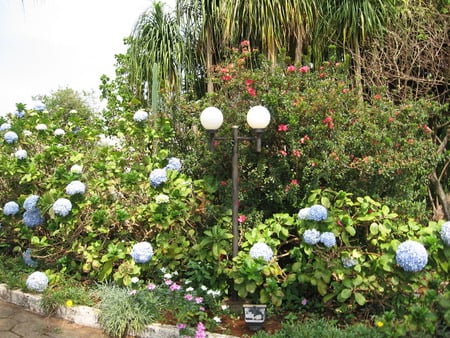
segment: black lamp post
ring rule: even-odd
[[[238,212],[239,202],[238,198],[239,188],[238,184],[239,180],[238,143],[239,140],[256,140],[257,153],[261,151],[261,135],[270,122],[270,113],[267,108],[260,106],[251,107],[247,114],[247,122],[254,131],[256,135],[252,137],[239,136],[239,126],[232,126],[233,153],[232,162],[232,182],[233,186],[232,201],[232,220],[233,242],[233,257],[237,256],[238,252],[239,229],[238,224]],[[227,138],[214,137],[216,133],[223,123],[223,116],[221,111],[215,107],[207,107],[201,114],[200,118],[202,126],[205,128],[210,135],[210,150],[214,151],[214,140],[223,140]]]

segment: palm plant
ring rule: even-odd
[[[344,49],[350,51],[354,58],[355,84],[362,100],[361,45],[373,37],[379,37],[383,32],[389,21],[392,20],[399,9],[397,6],[403,1],[399,0],[327,0],[323,2],[321,10],[323,17],[321,21],[321,28],[319,34],[322,38],[326,36],[342,45]]]

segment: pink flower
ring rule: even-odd
[[[131,290],[129,293],[129,295],[134,295],[138,292],[135,290]]]
[[[193,300],[193,296],[190,294],[186,294],[184,297],[184,299],[189,300],[187,301],[192,301]]]
[[[427,134],[432,133],[432,130],[426,125],[424,125],[423,128],[424,130]]]
[[[298,180],[296,179],[292,179],[291,182],[292,185],[298,185]]]
[[[345,94],[347,94],[349,91],[349,89],[345,88],[343,90],[342,88],[342,93]]]
[[[227,186],[227,182],[226,181],[222,181],[219,183],[223,186]]]
[[[180,290],[181,288],[181,286],[175,283],[174,282],[171,286],[170,284],[170,290],[173,291]]]
[[[156,285],[152,283],[150,283],[149,285],[148,283],[147,289],[150,290],[154,290],[156,287]]]
[[[309,67],[307,66],[303,66],[298,70],[302,73],[307,73],[309,71]]]
[[[185,329],[187,326],[188,325],[184,323],[180,323],[176,325],[177,329],[182,330],[180,329]]]
[[[232,79],[231,75],[224,75],[223,77],[222,75],[222,80],[225,81],[230,81]]]
[[[167,280],[165,280],[165,284],[169,286],[169,285],[173,284],[173,281],[169,279]]]
[[[230,71],[226,68],[221,68],[220,71],[221,73],[225,74],[229,72]]]
[[[381,99],[381,95],[379,94],[375,94],[374,97],[375,100],[377,100]]]
[[[238,222],[241,223],[245,222],[246,220],[246,216],[244,215],[240,215],[238,218]]]
[[[250,45],[250,41],[248,40],[243,40],[240,44],[241,47],[245,47]]]
[[[197,330],[194,338],[206,338],[206,336],[205,327],[203,323],[199,322],[197,326]]]
[[[302,298],[304,299],[301,301],[301,303],[303,306],[307,305],[308,302],[306,298]]]
[[[290,72],[295,72],[296,71],[296,67],[294,65],[290,65],[287,67],[287,71]]]
[[[288,125],[284,124],[280,124],[278,127],[278,130],[279,132],[284,131],[288,131]]]
[[[250,87],[248,87],[247,90],[250,95],[254,97],[255,95],[256,97],[256,92],[254,88]]]
[[[280,155],[285,156],[287,156],[287,152],[285,150],[281,150],[279,151]]]
[[[197,304],[201,304],[203,302],[203,298],[201,297],[197,297],[196,296],[195,301]]]
[[[301,152],[299,150],[295,149],[293,151],[293,155],[296,157],[300,157],[301,156]]]
[[[253,84],[253,80],[249,79],[245,81],[246,86],[251,86]]]
[[[306,135],[299,140],[299,141],[302,145],[303,144],[307,141],[311,139],[308,137],[310,136]]]
[[[325,72],[324,74],[323,72],[319,74],[320,79],[321,78],[325,78],[326,74],[325,76]]]

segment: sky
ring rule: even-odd
[[[59,89],[69,88],[79,91],[92,91],[99,92],[100,78],[103,73],[114,78],[115,54],[123,53],[126,49],[122,40],[130,34],[139,16],[152,5],[152,0],[0,0],[0,116],[15,111],[17,102],[26,103],[29,108],[33,108],[32,96],[49,94]],[[167,10],[174,0],[167,0]]]

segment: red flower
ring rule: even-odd
[[[426,125],[424,125],[423,128],[424,130],[427,134],[432,133],[432,130]]]
[[[280,150],[279,153],[283,156],[287,156],[287,152],[284,150]]]
[[[230,81],[232,79],[231,75],[224,75],[223,77],[222,75],[222,80],[225,81]]]
[[[245,81],[245,83],[247,87],[252,85],[253,84],[253,80],[249,79]]]
[[[287,71],[290,72],[295,72],[296,71],[296,67],[294,65],[290,65],[287,67]]]
[[[389,124],[390,123],[394,121],[394,118],[393,117],[389,117],[388,120]]]
[[[306,135],[299,140],[299,141],[302,145],[303,144],[307,141],[311,139],[308,137],[310,136]]]
[[[345,87],[342,91],[343,95],[344,94],[348,93],[349,90],[346,88]]]
[[[278,127],[278,130],[279,132],[284,131],[288,131],[288,125],[284,124],[280,124]]]
[[[238,218],[238,222],[241,223],[245,222],[246,220],[246,216],[244,215],[240,215]]]
[[[320,73],[319,76],[320,78],[324,78],[325,77],[325,73]]]
[[[250,87],[247,88],[248,93],[252,96],[256,96],[256,92],[254,88]]]
[[[243,40],[240,44],[241,47],[245,47],[250,45],[250,41],[248,40]]]
[[[298,185],[298,180],[296,179],[292,179],[291,182],[292,185]]]
[[[298,70],[302,73],[307,73],[309,71],[309,67],[307,66],[303,66]]]
[[[327,116],[323,121],[324,124],[327,124],[327,126],[329,129],[333,129],[334,125],[333,120],[331,116]]]
[[[377,100],[381,99],[381,95],[379,94],[375,94],[374,97],[375,100]]]
[[[225,74],[229,72],[230,71],[226,68],[221,68],[220,71],[221,73]]]
[[[222,181],[219,183],[223,186],[227,186],[227,182],[226,181]]]
[[[301,156],[301,152],[299,150],[295,149],[293,151],[293,155],[296,157],[300,157]]]

